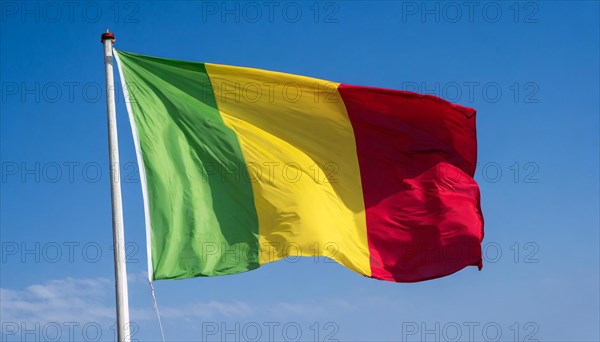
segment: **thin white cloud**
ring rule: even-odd
[[[31,285],[22,290],[0,289],[0,312],[4,321],[23,322],[69,322],[85,320],[90,321],[101,321],[113,319],[114,313],[114,307],[107,305],[112,284],[109,280],[104,278],[84,279],[65,278],[58,280],[52,280],[42,284]]]
[[[327,317],[332,312],[338,312],[343,311],[347,312],[356,310],[356,306],[344,300],[329,299],[327,300],[318,300],[320,301],[313,300],[306,302],[299,303],[279,302],[268,306],[267,311],[269,313],[276,317],[295,318],[309,318],[314,319],[318,317]]]
[[[115,318],[113,283],[109,279],[103,278],[82,279],[66,278],[32,285],[19,290],[0,288],[0,313],[4,321],[27,322],[113,322]],[[161,315],[165,320],[176,319],[196,321],[210,319],[255,319],[259,316],[289,318],[315,318],[321,316],[327,316],[329,312],[342,310],[346,312],[358,310],[361,304],[342,300],[329,299],[327,300],[313,300],[306,302],[287,302],[255,303],[236,301],[223,302],[219,301],[193,302],[177,306],[165,304],[160,306]],[[140,308],[130,307],[131,317],[137,321],[153,320],[156,316],[151,308]],[[145,279],[145,272],[134,275],[134,281]]]
[[[245,317],[249,317],[255,314],[256,310],[250,305],[246,303],[234,301],[235,302],[225,302],[209,301],[189,304],[181,307],[166,306],[162,305],[159,309],[162,317],[168,318],[176,318],[188,320],[207,319],[221,316],[222,317],[230,318],[234,317],[238,318]]]
[[[127,277],[128,283],[147,283],[148,281],[148,274],[145,270],[140,272],[133,273],[127,272]]]

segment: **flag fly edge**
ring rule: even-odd
[[[131,128],[135,148],[142,193],[144,210],[146,238],[148,280],[152,283],[154,274],[153,271],[151,237],[151,225],[148,196],[147,182],[144,164],[139,139],[137,128],[133,115],[133,111],[129,102],[130,96],[125,80],[123,70],[118,51],[113,48],[115,60],[117,61],[119,75],[125,101],[126,108]]]

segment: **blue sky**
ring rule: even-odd
[[[78,2],[2,2],[0,29],[1,121],[1,230],[0,307],[3,340],[40,340],[89,341],[114,339],[114,307],[110,197],[102,47],[98,38],[107,26],[117,35],[116,49],[157,56],[254,67],[310,76],[339,82],[431,93],[478,110],[479,167],[475,176],[480,185],[485,218],[484,267],[481,272],[472,267],[442,279],[412,284],[398,284],[366,279],[334,263],[310,258],[276,262],[246,274],[155,283],[167,340],[254,340],[281,340],[524,341],[599,340],[599,37],[599,7],[597,2],[304,2]],[[135,338],[143,342],[161,338],[145,278],[146,261],[142,199],[132,138],[123,100],[119,92],[117,104],[131,312]]]

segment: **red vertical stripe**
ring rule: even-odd
[[[435,97],[406,92],[346,85],[342,84],[339,88],[355,133],[366,213],[368,241],[371,257],[372,277],[380,279],[405,282],[419,281],[448,275],[470,265],[481,266],[481,241],[483,237],[483,218],[481,213],[479,188],[473,178],[477,155],[475,120],[475,110],[453,104]]]

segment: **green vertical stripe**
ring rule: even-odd
[[[129,92],[132,110],[137,128],[146,173],[151,226],[152,258],[154,270],[154,279],[178,279],[191,277],[230,274],[247,271],[258,267],[258,221],[251,184],[237,137],[233,131],[225,125],[219,113],[209,79],[204,64],[156,58],[118,51]]]

